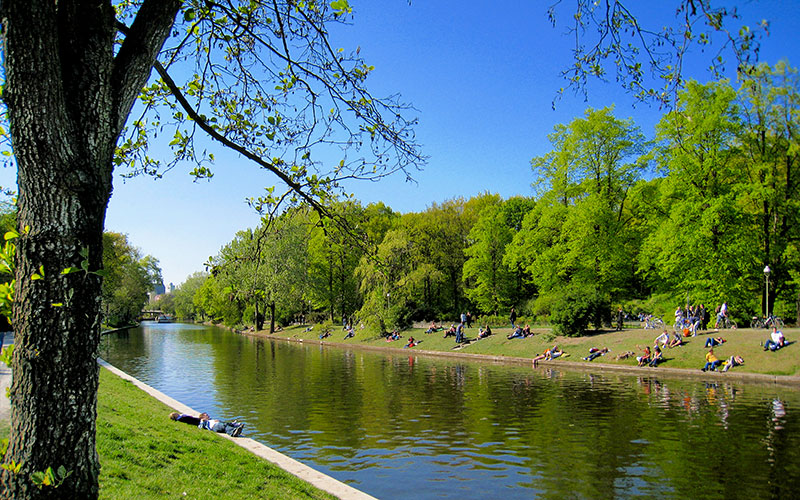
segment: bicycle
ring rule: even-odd
[[[715,328],[720,329],[737,329],[737,323],[733,320],[726,316],[722,317],[718,316],[716,321]]]
[[[645,329],[661,329],[664,327],[664,323],[662,319],[658,317],[650,316],[646,316],[642,327]]]
[[[754,329],[775,327],[781,329],[784,327],[784,322],[782,318],[771,315],[767,318],[753,317],[751,320],[750,326]]]

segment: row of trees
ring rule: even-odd
[[[783,62],[750,68],[737,90],[729,82],[688,83],[675,110],[662,116],[655,140],[648,142],[633,121],[616,118],[612,108],[588,109],[582,117],[557,127],[549,137],[553,150],[532,160],[537,195],[504,200],[492,193],[435,204],[420,213],[397,214],[382,204],[363,206],[356,201],[338,203],[334,220],[320,220],[311,209],[292,209],[259,228],[241,232],[210,261],[211,274],[193,276],[169,299],[179,316],[209,318],[232,324],[249,323],[261,328],[264,316],[286,323],[299,315],[322,311],[332,320],[354,315],[381,328],[406,325],[413,320],[453,318],[466,309],[484,315],[505,315],[512,305],[529,315],[563,324],[580,317],[576,330],[608,318],[613,306],[666,313],[678,304],[704,303],[712,307],[726,300],[734,313],[743,317],[766,310],[762,270],[767,263],[772,269],[769,310],[795,319],[800,301],[800,172],[797,129],[800,98],[797,71]]]

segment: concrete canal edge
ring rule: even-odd
[[[343,500],[376,500],[375,498],[365,493],[320,472],[269,447],[249,438],[233,438],[223,433],[214,433],[221,438],[228,439],[259,457],[268,461],[293,475],[334,496]],[[199,414],[199,412],[151,387],[117,368],[98,357],[99,364],[124,380],[128,380],[154,398],[181,413]]]
[[[223,433],[213,433],[221,438],[228,439],[257,456],[270,462],[291,474],[332,495],[343,500],[376,500],[375,498],[346,484],[341,482],[250,438],[233,438]],[[186,405],[166,395],[124,372],[98,357],[98,364],[124,380],[128,380],[154,398],[179,412],[185,413],[200,414]],[[0,394],[5,394],[5,388],[9,387],[12,379],[12,370],[0,362]],[[10,421],[10,402],[8,398],[0,395],[0,418],[7,422]]]
[[[375,500],[375,498],[312,468],[250,438],[233,438],[223,433],[215,433],[221,438],[230,440],[259,457],[268,461],[295,476],[330,494],[344,500]],[[182,413],[200,414],[199,412],[151,387],[117,368],[98,357],[99,364],[124,380],[128,380],[154,398]]]

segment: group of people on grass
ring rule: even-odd
[[[737,355],[732,356],[724,361],[719,360],[714,353],[713,347],[720,345],[727,341],[721,337],[708,338],[704,347],[710,348],[705,357],[706,362],[701,371],[714,371],[722,365],[721,372],[727,372],[730,368],[743,365],[744,361],[742,357]],[[783,332],[777,329],[777,327],[773,327],[770,335],[765,342],[763,346],[764,351],[775,351],[785,347],[788,343],[785,338]]]
[[[666,330],[655,338],[652,351],[648,345],[642,349],[642,355],[636,357],[638,367],[646,366],[657,367],[664,359],[664,349],[669,349],[685,345],[684,336],[696,336],[698,330],[706,329],[709,316],[703,303],[696,306],[677,307],[675,313],[676,328],[672,335]],[[727,342],[723,337],[708,337],[704,346],[709,349],[703,371],[715,371],[721,365],[721,371],[727,371],[732,367],[743,365],[743,357],[736,355],[722,362],[714,355],[713,348]],[[444,331],[444,338],[454,336],[457,344],[468,343],[464,331],[471,325],[472,317],[470,312],[460,314],[460,323],[451,325],[447,330],[443,325],[437,325],[436,321],[432,321],[425,333],[429,334]],[[523,327],[516,324],[517,314],[512,306],[509,317],[512,330],[506,338],[509,340],[533,336],[529,323]],[[782,333],[773,326],[773,332],[764,344],[764,350],[774,351],[785,346],[786,342]],[[538,360],[552,360],[564,355],[563,351],[556,345],[531,360],[536,367]],[[583,360],[592,361],[608,353],[610,349],[593,347]],[[727,302],[716,309],[717,324],[725,319],[728,314]],[[477,339],[485,338],[493,334],[488,324],[479,330]],[[402,338],[396,330],[386,337],[387,343]],[[346,339],[354,336],[353,328],[345,323]],[[405,347],[410,348],[416,346],[420,342],[410,337]],[[323,332],[320,338],[328,337],[330,332]],[[617,312],[622,317],[621,309]]]
[[[472,316],[470,312],[460,314],[460,321],[457,325],[453,324],[446,330],[443,325],[437,325],[435,320],[432,321],[425,333],[428,334],[444,331],[443,339],[454,335],[456,344],[463,344],[467,342],[466,333],[466,328],[470,327],[472,322]],[[486,338],[492,334],[491,329],[488,324],[484,327],[480,328],[476,339]]]
[[[526,324],[523,328],[517,325],[507,337],[508,340],[519,338],[523,338],[528,337],[533,335],[533,334],[529,325],[530,324]]]

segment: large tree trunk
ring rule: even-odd
[[[102,236],[106,206],[111,192],[112,159],[117,138],[135,98],[147,79],[156,54],[164,40],[179,5],[174,1],[145,2],[138,13],[147,15],[135,34],[114,54],[115,18],[110,2],[91,0],[11,0],[0,3],[0,14],[4,18],[6,84],[3,97],[8,109],[11,136],[18,169],[19,238],[17,251],[16,292],[13,319],[16,346],[13,359],[11,435],[6,461],[22,465],[19,474],[2,471],[2,498],[97,498],[99,465],[95,447],[96,400],[98,381],[97,350],[99,344],[101,277],[96,272],[102,268]],[[62,467],[71,473],[62,485],[38,487],[32,482],[32,474]],[[61,274],[67,268],[83,269],[78,272]]]
[[[12,406],[12,432],[7,456],[23,466],[19,474],[4,474],[3,483],[6,498],[97,498],[99,465],[95,449],[96,394],[98,381],[97,350],[100,328],[100,276],[84,272],[61,275],[62,269],[81,267],[82,253],[88,251],[88,270],[97,272],[102,266],[102,235],[106,205],[111,191],[112,154],[116,137],[110,122],[112,99],[107,85],[112,71],[113,12],[108,5],[54,12],[53,1],[27,6],[13,2],[6,6],[8,17],[6,98],[18,171],[20,237],[17,250],[16,297],[13,318],[16,346],[13,359]],[[32,473],[62,466],[72,473],[60,488],[36,487],[30,479]],[[84,25],[87,33],[71,47],[63,47],[57,34],[62,20]],[[78,57],[92,69],[88,72],[63,74],[62,69],[75,68]],[[84,53],[76,54],[79,45]],[[42,279],[31,279],[37,273]]]

